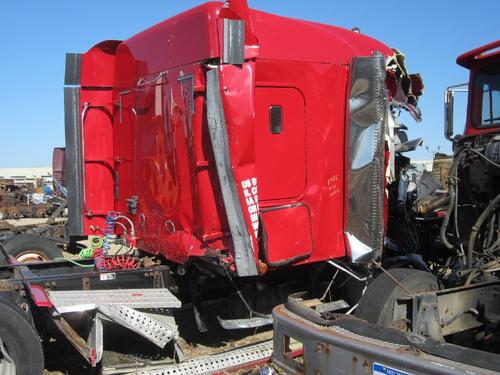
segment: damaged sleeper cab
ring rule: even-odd
[[[70,210],[70,230],[72,235],[93,235],[104,229],[108,212],[119,212],[130,220],[135,231],[134,244],[143,252],[160,256],[177,265],[202,263],[216,269],[223,267],[236,276],[256,276],[271,270],[335,259],[366,263],[378,256],[382,250],[384,226],[385,146],[391,93],[386,91],[386,65],[396,54],[381,43],[364,35],[336,27],[281,17],[249,9],[244,0],[225,3],[207,3],[160,23],[128,40],[102,42],[81,56],[81,69],[74,72],[79,87],[67,88],[67,143],[71,180],[69,190],[73,198]],[[392,69],[396,90],[402,78],[402,70]],[[125,235],[121,227],[115,227],[117,234]]]
[[[361,272],[370,273],[369,265],[382,254],[387,216],[386,186],[395,179],[395,154],[404,142],[396,143],[398,131],[394,112],[400,107],[419,117],[417,102],[423,86],[418,75],[408,75],[400,53],[365,35],[337,27],[281,17],[250,9],[244,0],[223,3],[207,3],[162,22],[124,41],[104,41],[82,55],[69,55],[66,93],[67,115],[66,129],[70,202],[69,227],[72,236],[117,235],[137,248],[141,257],[153,256],[173,269],[175,289],[186,294],[196,307],[195,316],[200,330],[206,330],[199,307],[206,295],[230,295],[227,317],[238,322],[223,324],[224,328],[269,324],[271,308],[285,299],[283,291],[309,290],[318,295],[337,265],[353,264]],[[362,289],[356,286],[356,293],[346,298],[349,309],[354,307]],[[108,265],[101,259],[95,262],[102,270]],[[262,321],[240,321],[260,315]]]
[[[281,17],[250,9],[245,0],[232,0],[225,3],[210,2],[184,12],[123,41],[103,41],[83,54],[68,54],[65,81],[66,174],[69,198],[69,233],[73,240],[96,235],[83,253],[93,257],[76,263],[61,261],[24,265],[11,264],[0,269],[0,314],[17,317],[7,330],[0,330],[0,366],[33,367],[24,373],[38,373],[44,367],[42,345],[56,338],[66,345],[65,337],[92,368],[101,365],[107,373],[148,370],[169,373],[212,373],[268,359],[272,351],[270,341],[199,359],[195,353],[185,363],[179,335],[191,322],[173,319],[173,310],[190,303],[198,329],[240,329],[271,324],[271,310],[291,293],[306,290],[329,299],[328,311],[354,311],[372,266],[383,250],[388,205],[385,189],[397,177],[395,153],[410,148],[397,125],[394,114],[400,107],[417,116],[418,77],[408,75],[398,52],[367,36],[337,27]],[[29,333],[33,362],[24,361],[16,324]],[[152,343],[162,362],[151,363],[146,345],[136,345],[141,338]],[[117,234],[116,242],[129,245],[127,255],[107,253]],[[121,351],[116,357],[105,334],[119,341]],[[223,301],[210,316],[205,301]],[[336,275],[341,272],[333,294],[327,295]],[[228,343],[227,335],[220,335],[220,347],[214,342],[218,350]],[[21,308],[13,316],[11,303]]]

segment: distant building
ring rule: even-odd
[[[410,177],[410,181],[417,183],[424,171],[432,172],[433,166],[433,160],[411,160],[411,166],[407,173]]]
[[[436,153],[434,159],[435,160],[411,160],[411,169],[407,172],[410,176],[410,180],[416,183],[420,178],[424,171],[431,172],[435,179],[440,183],[443,188],[447,189],[447,185],[448,173],[451,166],[453,160],[452,156],[440,153]]]
[[[411,165],[415,167],[418,171],[422,172],[425,170],[431,172],[432,172],[433,168],[433,160],[411,160]]]
[[[37,181],[43,180],[44,182],[48,182],[52,181],[52,167],[35,167],[33,168],[0,168],[0,179],[8,179],[13,180],[15,184],[30,183],[37,187]]]
[[[440,153],[436,153],[433,164],[433,168],[432,172],[434,177],[440,182],[442,186],[446,189],[448,188],[448,177],[449,171],[453,163],[453,156]]]

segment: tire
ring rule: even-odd
[[[17,304],[10,299],[5,296],[2,296],[0,293],[0,304],[4,304],[10,307],[20,313],[23,317],[29,321],[29,317],[25,314]]]
[[[369,322],[389,326],[394,322],[395,304],[396,300],[407,296],[407,293],[397,284],[386,273],[382,273],[369,285],[363,296],[362,296],[356,309],[356,316]],[[424,271],[406,268],[397,268],[388,271],[393,277],[411,293],[434,291],[438,289],[438,283],[436,278],[433,274]]]
[[[16,258],[21,262],[32,262],[49,260],[53,260],[59,257],[63,257],[61,249],[56,244],[56,243],[47,238],[37,235],[20,234],[22,235],[17,235],[11,238],[4,243],[4,247],[7,254]],[[6,264],[8,263],[1,251],[0,254],[0,264]]]
[[[40,338],[34,328],[22,314],[22,313],[5,302],[0,300],[0,329],[0,338],[10,358],[14,361],[16,368],[16,375],[32,375],[43,374],[44,368],[44,357]],[[0,359],[1,361],[6,359]]]

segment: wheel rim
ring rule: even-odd
[[[48,259],[46,256],[34,250],[28,250],[16,256],[17,261],[21,263],[33,263],[47,261]]]
[[[7,351],[5,347],[1,338],[0,339],[0,375],[16,375],[16,366],[14,361]]]

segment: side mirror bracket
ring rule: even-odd
[[[444,96],[444,134],[446,139],[453,141],[454,129],[453,123],[454,111],[454,96],[455,92],[467,92],[468,83],[463,84],[455,85],[446,88]],[[467,87],[464,90],[463,87]]]

